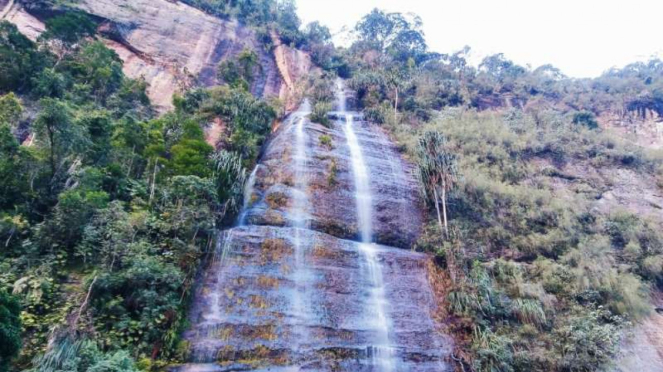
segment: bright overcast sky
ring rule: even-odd
[[[473,59],[477,60],[489,54],[501,52],[508,58],[520,64],[536,67],[550,62],[571,77],[594,77],[613,66],[621,67],[636,60],[648,60],[651,55],[663,56],[663,0],[424,0],[297,0],[300,16],[306,23],[317,20],[326,25],[335,33],[345,26],[352,28],[361,17],[375,7],[392,12],[415,13],[422,17],[426,36],[430,49],[437,52],[448,53],[469,45],[473,51]]]

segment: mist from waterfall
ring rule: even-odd
[[[371,346],[368,351],[374,366],[379,367],[381,371],[390,372],[395,370],[396,361],[390,341],[391,324],[387,314],[388,302],[386,297],[381,265],[377,256],[377,248],[373,241],[373,232],[372,219],[373,205],[369,171],[365,163],[361,145],[355,132],[353,113],[346,113],[347,107],[343,84],[340,80],[337,84],[337,92],[338,108],[345,118],[344,130],[350,154],[355,186],[355,196],[360,243],[359,247],[363,260],[364,269],[371,285],[367,313],[364,318],[369,322],[369,327],[376,335],[375,344]]]

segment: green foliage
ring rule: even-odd
[[[218,74],[221,79],[233,88],[236,88],[248,91],[254,80],[258,67],[258,56],[252,49],[245,49],[237,56],[236,61],[230,60],[225,60],[220,63],[218,67]]]
[[[133,259],[127,262],[125,266],[112,273],[108,272],[100,275],[92,294],[92,302],[97,328],[107,336],[99,341],[107,347],[114,345],[121,345],[151,354],[154,348],[164,344],[167,329],[174,326],[179,320],[179,304],[184,277],[177,267],[147,254],[152,247],[145,244],[137,244],[132,253]]]
[[[13,93],[9,93],[0,97],[0,124],[7,124],[11,127],[16,127],[20,119],[23,112],[23,108],[20,99]]]
[[[331,136],[327,135],[321,135],[319,138],[319,143],[323,146],[330,150],[333,149],[333,145]]]
[[[215,166],[213,177],[216,185],[218,199],[223,206],[220,212],[223,219],[229,212],[238,213],[242,204],[244,185],[246,181],[246,171],[242,164],[242,158],[235,153],[230,153],[226,151],[221,151],[214,155],[213,159]]]
[[[46,152],[51,171],[51,177],[55,177],[58,170],[61,170],[65,162],[73,152],[82,152],[87,144],[87,139],[82,127],[74,123],[73,116],[70,108],[68,104],[60,100],[49,98],[45,98],[40,101],[41,110],[34,124],[36,135],[39,141],[43,143],[43,147]]]
[[[215,149],[205,142],[202,130],[196,122],[188,121],[184,125],[184,133],[181,139],[171,148],[172,158],[169,167],[174,175],[195,175],[201,177],[205,177],[209,175],[211,170],[209,162],[209,157]]]
[[[35,362],[35,368],[31,371],[39,372],[138,372],[133,360],[126,351],[120,351],[112,353],[106,353],[100,350],[97,343],[87,339],[77,340],[71,336],[67,335],[56,340],[45,354],[37,358]]]
[[[561,370],[579,372],[594,371],[600,366],[610,365],[616,356],[621,335],[620,328],[623,322],[618,318],[612,317],[609,312],[596,310],[587,312],[579,310],[579,314],[571,317],[555,330],[556,345],[562,358],[559,362]]]
[[[417,16],[409,16],[398,13],[386,13],[378,9],[374,9],[367,15],[356,25],[355,30],[358,34],[361,42],[366,43],[368,47],[376,49],[389,55],[396,60],[402,62],[406,62],[410,59],[419,60],[423,60],[427,47],[421,28],[422,24],[421,19]]]
[[[21,346],[21,323],[19,318],[20,312],[20,308],[18,300],[0,288],[0,338],[2,341],[0,344],[0,371],[4,372],[8,370],[9,364],[14,357],[17,356]]]
[[[460,175],[456,189],[449,194],[450,234],[442,238],[436,229],[426,230],[432,235],[420,246],[439,255],[453,282],[446,299],[450,310],[460,320],[459,332],[472,337],[463,348],[470,352],[464,362],[478,371],[506,370],[595,371],[607,366],[618,352],[618,342],[630,320],[640,319],[651,311],[648,279],[658,280],[661,270],[661,235],[653,221],[628,213],[597,214],[591,210],[596,194],[590,190],[606,187],[599,182],[584,186],[571,195],[559,193],[555,181],[562,178],[582,182],[563,172],[556,164],[587,164],[600,170],[626,166],[639,175],[657,167],[657,158],[605,133],[576,125],[570,115],[552,113],[527,114],[517,111],[496,114],[444,110],[435,120],[419,126],[389,125],[412,157],[426,149],[422,142],[444,144],[430,147],[432,155],[454,154]],[[444,141],[428,141],[432,131],[444,136]]]
[[[573,115],[573,123],[577,125],[582,125],[590,129],[598,129],[598,124],[595,117],[593,113],[585,111],[582,112],[578,112]]]
[[[244,159],[255,159],[258,154],[258,148],[271,129],[271,125],[276,116],[275,110],[266,102],[256,99],[248,92],[236,89],[229,89],[225,88],[211,89],[209,97],[201,101],[199,110],[202,116],[208,118],[219,117],[230,126],[231,133],[227,141],[227,150],[236,152]]]
[[[19,369],[27,369],[32,362],[35,371],[137,371],[130,355],[141,358],[141,368],[154,364],[145,360],[174,358],[186,317],[184,311],[201,262],[213,244],[218,226],[231,222],[241,203],[247,166],[255,164],[259,149],[277,114],[271,104],[253,97],[246,89],[260,73],[257,53],[245,49],[235,61],[238,73],[246,84],[209,90],[198,89],[174,98],[175,110],[155,119],[146,94],[146,82],[124,77],[120,57],[101,42],[92,39],[97,24],[81,13],[67,12],[47,20],[47,29],[37,46],[7,22],[0,23],[0,177],[7,182],[0,183],[0,237],[5,247],[0,253],[0,287],[11,287],[22,306],[22,331],[5,327],[4,296],[0,299],[0,331],[11,331],[12,343],[2,343],[0,361],[3,369],[11,359]],[[289,37],[300,37],[292,3],[273,9],[271,1],[251,2],[234,3],[232,8],[246,17],[293,31]],[[219,118],[225,128],[218,153],[206,142],[202,126]],[[21,122],[24,101],[31,119],[29,146],[20,146],[26,130]],[[76,317],[75,329],[51,332],[55,325],[70,323]],[[16,331],[24,346],[17,358],[14,338]],[[89,288],[91,296],[83,312],[77,314]]]
[[[39,52],[36,45],[26,37],[18,31],[17,26],[4,20],[0,22],[0,93],[7,93],[11,91],[22,91],[29,88],[31,83],[30,78],[44,67],[48,56]]]
[[[338,165],[336,159],[332,159],[329,165],[328,171],[327,182],[329,187],[333,187],[337,185],[338,183],[337,176],[338,178]]]
[[[29,189],[27,181],[28,174],[27,169],[31,159],[29,154],[24,149],[20,147],[9,126],[5,124],[0,124],[0,177],[3,181],[0,185],[0,210],[11,210],[13,206],[25,201]]]
[[[292,44],[298,47],[305,41],[299,29],[301,24],[297,14],[296,3],[291,0],[238,0],[230,2],[223,0],[185,0],[184,2],[190,5],[201,9],[211,14],[224,18],[228,18],[235,17],[245,24],[266,29],[276,29],[282,40],[285,44]],[[265,44],[270,44],[272,41],[265,41]]]
[[[328,117],[328,113],[332,108],[332,104],[328,102],[317,102],[314,106],[312,112],[309,119],[313,122],[328,126],[330,125],[330,121]]]
[[[75,44],[85,37],[92,36],[96,30],[96,25],[85,13],[70,11],[62,15],[57,16],[47,20],[46,23],[46,30],[41,36],[44,40],[54,39],[58,40],[67,45]]]
[[[418,164],[417,174],[425,200],[435,205],[440,226],[442,228],[442,216],[444,220],[445,233],[448,233],[447,210],[446,204],[447,200],[446,194],[454,188],[457,179],[456,156],[447,149],[445,136],[438,132],[426,132],[420,139],[416,151]],[[442,203],[442,208],[443,212],[440,216],[440,200]]]

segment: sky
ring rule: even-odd
[[[561,69],[566,75],[577,78],[595,77],[612,67],[621,67],[634,61],[647,61],[653,56],[663,57],[663,23],[660,18],[663,13],[663,0],[420,0],[297,0],[298,12],[304,22],[319,21],[330,28],[336,34],[335,41],[339,44],[347,43],[347,38],[340,32],[344,27],[351,28],[366,14],[376,7],[387,11],[418,14],[423,19],[423,28],[430,50],[442,53],[449,53],[462,49],[466,44],[472,48],[471,61],[476,65],[483,57],[496,53],[504,53],[506,57],[524,66],[529,65],[534,68],[549,63]]]

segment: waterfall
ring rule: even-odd
[[[299,335],[297,342],[298,347],[307,344],[308,338],[307,326],[311,319],[311,309],[308,303],[309,293],[310,272],[307,268],[306,261],[306,251],[309,244],[302,235],[304,230],[308,228],[309,211],[308,188],[307,149],[308,143],[305,131],[306,117],[310,110],[310,104],[306,100],[295,116],[296,123],[293,128],[295,132],[294,172],[292,204],[290,210],[291,224],[294,229],[293,243],[295,259],[292,280],[295,286],[291,300],[291,307]]]
[[[394,371],[396,362],[389,338],[391,326],[387,313],[388,302],[386,296],[381,266],[377,256],[377,248],[373,242],[372,221],[372,214],[373,206],[368,169],[366,166],[361,146],[355,132],[354,125],[354,116],[350,113],[346,113],[344,131],[350,152],[351,162],[354,177],[355,189],[355,197],[358,225],[361,241],[359,249],[364,261],[365,268],[371,287],[366,319],[370,319],[369,326],[376,335],[375,344],[368,351],[374,366],[379,367],[381,371],[387,372]],[[338,107],[341,112],[346,112],[346,101],[342,83],[337,86]]]
[[[245,226],[248,212],[251,205],[255,184],[257,172],[260,166],[261,165],[256,165],[250,175],[246,183],[244,188],[243,201],[242,209],[241,209],[237,224],[239,226]]]
[[[235,226],[218,234],[214,256],[210,260],[190,310],[190,325],[183,335],[189,346],[185,364],[170,367],[169,372],[273,371],[277,372],[322,371],[403,372],[449,371],[443,360],[450,347],[440,336],[432,318],[435,302],[428,283],[427,256],[403,249],[384,245],[386,235],[410,231],[418,222],[415,202],[417,191],[408,179],[395,147],[376,127],[367,125],[345,97],[343,85],[339,84],[336,91],[337,103],[333,126],[324,126],[309,119],[310,105],[305,101],[273,134],[243,190],[244,201]],[[331,186],[328,179],[331,162],[339,162],[337,183]],[[336,146],[328,147],[320,140],[324,134],[334,139]]]

